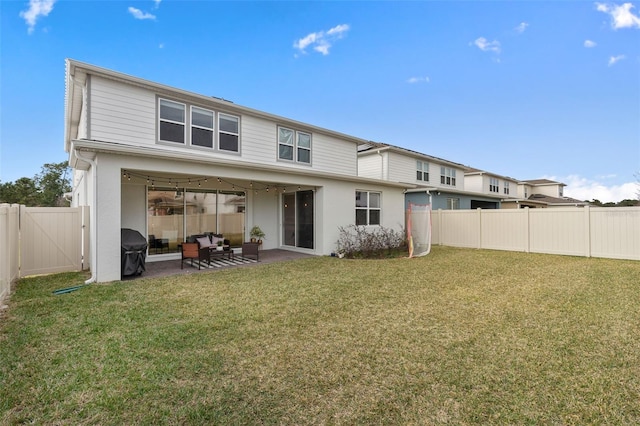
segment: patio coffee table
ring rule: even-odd
[[[219,250],[218,251],[216,247],[210,247],[209,250],[209,261],[213,260],[215,258],[224,258],[225,256],[230,260],[234,259],[233,258],[234,254],[233,250],[231,250],[229,246],[224,246],[223,250]]]

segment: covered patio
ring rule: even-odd
[[[146,262],[146,271],[138,276],[126,276],[122,280],[129,280],[141,278],[147,278],[210,272],[218,270],[233,268],[257,266],[270,263],[287,261],[311,257],[314,255],[294,251],[279,249],[269,249],[267,250],[260,250],[259,261],[225,266],[218,266],[210,268],[204,268],[200,269],[196,266],[191,266],[190,260],[184,260],[183,268],[181,268],[181,259]]]

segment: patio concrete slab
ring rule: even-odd
[[[134,276],[124,277],[123,281],[140,278],[160,277],[164,276],[189,274],[207,272],[212,272],[218,270],[233,268],[251,267],[264,264],[292,260],[311,257],[314,255],[287,250],[279,249],[271,249],[269,250],[260,250],[259,262],[247,264],[224,266],[210,269],[204,268],[199,270],[196,266],[191,266],[190,261],[185,259],[183,270],[181,267],[181,260],[175,260],[152,262],[145,262],[146,270],[139,276]]]

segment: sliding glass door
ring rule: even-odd
[[[282,229],[283,234],[282,237],[283,244],[289,246],[314,249],[314,195],[313,191],[299,191],[294,193],[287,193],[282,196],[282,210],[283,214]]]
[[[149,246],[149,254],[157,254],[178,252],[178,245],[190,236],[211,233],[223,234],[225,238],[229,239],[232,246],[240,246],[243,241],[246,203],[244,192],[192,190],[148,188],[147,219]]]

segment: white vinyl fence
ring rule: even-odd
[[[563,208],[500,210],[437,210],[432,213],[432,243],[441,245],[488,249],[622,259],[640,260],[640,207],[603,208],[593,207]]]
[[[83,264],[83,253],[88,253],[88,207],[69,208],[59,207],[54,208],[38,207],[28,207],[16,205],[0,204],[0,302],[8,295],[12,284],[18,278],[30,275],[82,270],[89,265]]]
[[[4,299],[9,293],[13,282],[18,278],[19,270],[19,252],[18,248],[19,224],[19,205],[0,204],[0,306]]]

